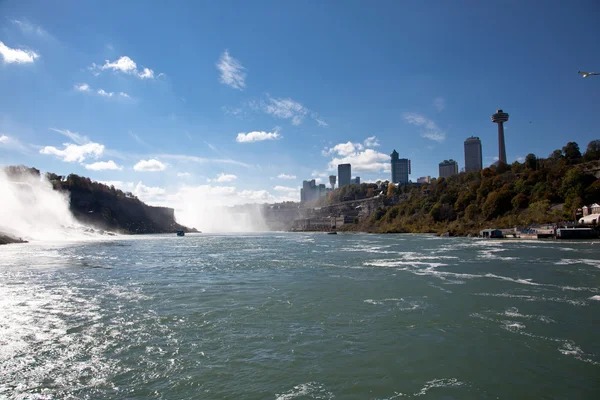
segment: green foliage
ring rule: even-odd
[[[528,169],[535,170],[537,169],[537,157],[533,154],[531,153],[527,155],[525,159],[525,165]]]
[[[562,148],[562,151],[564,155],[565,160],[570,164],[575,164],[581,161],[582,156],[579,147],[577,143],[573,142],[568,142],[567,145]]]
[[[391,184],[387,191],[395,199],[392,206],[382,207],[374,213],[373,217],[359,224],[355,229],[380,232],[450,232],[454,234],[474,233],[485,227],[509,228],[518,225],[554,223],[573,218],[575,209],[585,204],[600,202],[600,181],[588,172],[588,166],[581,164],[584,160],[576,143],[570,142],[561,149],[554,151],[548,159],[538,158],[533,154],[528,154],[524,162],[492,166],[479,172],[461,173],[448,178],[441,178],[424,185],[407,185],[397,189]],[[586,151],[586,160],[600,159],[600,141],[592,141]]]
[[[588,145],[585,153],[583,157],[584,157],[584,161],[588,162],[591,161],[600,160],[600,140],[592,140]]]
[[[495,191],[489,194],[487,198],[482,207],[482,213],[485,218],[489,220],[499,216],[507,212],[512,208],[511,201],[511,193],[506,190],[502,190],[498,192]]]

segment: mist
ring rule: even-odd
[[[268,230],[259,205],[254,205],[239,207],[194,204],[190,204],[181,204],[175,205],[175,214],[177,222],[188,227],[193,227],[205,233],[233,233],[256,232],[263,232]]]
[[[269,230],[263,214],[263,206],[259,204],[241,204],[241,199],[237,196],[234,188],[224,187],[218,187],[212,188],[208,186],[193,187],[185,186],[163,199],[158,205],[174,208],[177,222],[188,227],[193,227],[205,233],[224,233],[263,232]]]
[[[69,195],[53,190],[50,182],[43,177],[27,174],[23,174],[13,177],[6,174],[4,170],[0,170],[0,232],[27,240],[42,241],[51,241],[86,238],[90,236],[84,232],[85,227],[76,221],[69,209]]]

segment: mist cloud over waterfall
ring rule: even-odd
[[[87,237],[82,231],[84,227],[75,220],[69,209],[69,194],[53,190],[52,185],[46,178],[25,173],[17,176],[8,176],[4,170],[0,170],[0,231],[18,237],[29,240],[57,240],[81,238]]]

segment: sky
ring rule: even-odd
[[[583,151],[590,140],[599,139],[600,76],[582,79],[577,71],[600,71],[600,3],[596,1],[548,1],[540,8],[536,2],[424,1],[145,1],[1,0],[0,13],[0,165],[24,164],[63,175],[74,173],[130,191],[151,204],[169,204],[185,201],[221,204],[299,200],[299,187],[309,178],[325,184],[340,162],[352,163],[352,176],[360,176],[363,182],[390,178],[389,154],[394,150],[412,163],[411,181],[425,175],[438,176],[438,162],[453,158],[464,168],[463,140],[472,135],[482,138],[484,166],[492,164],[497,156],[497,128],[489,118],[499,107],[511,115],[504,127],[508,161],[521,160],[530,152],[543,157],[570,141],[578,142]]]

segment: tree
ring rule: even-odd
[[[387,192],[387,196],[390,197],[391,197],[395,194],[394,193],[396,186],[394,183],[390,183],[388,186]]]
[[[533,153],[530,153],[526,156],[525,160],[525,164],[528,169],[535,170],[537,169],[537,158]]]
[[[510,210],[512,208],[510,192],[502,190],[497,192],[495,191],[489,194],[485,202],[482,207],[482,212],[484,217],[489,220],[499,216]]]
[[[600,140],[592,140],[587,146],[586,153],[585,151],[584,157],[584,161],[590,161],[599,160],[600,158]]]
[[[566,160],[568,164],[575,164],[581,161],[582,156],[578,145],[576,142],[568,142],[567,145],[562,148],[562,151]]]
[[[528,197],[525,195],[521,193],[517,194],[512,200],[511,203],[513,207],[514,210],[525,209],[527,208],[529,201]]]

